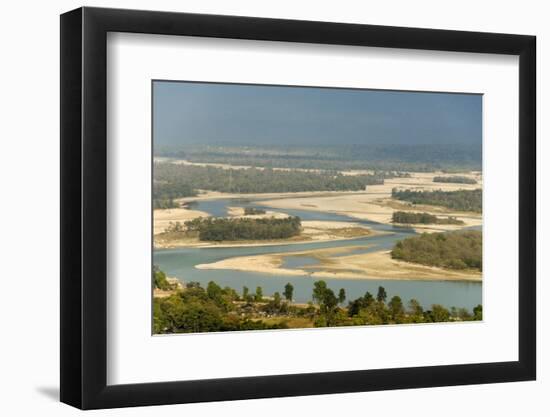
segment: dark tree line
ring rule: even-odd
[[[476,180],[472,178],[463,176],[436,176],[433,178],[433,182],[442,183],[451,183],[472,184],[477,184]]]
[[[392,223],[411,224],[451,224],[460,225],[464,224],[464,222],[455,218],[456,217],[449,216],[445,218],[440,218],[436,216],[429,213],[423,212],[424,213],[413,212],[395,211],[392,216]]]
[[[163,198],[159,199],[154,197],[153,202],[153,208],[156,209],[164,209],[177,208],[180,206],[172,199],[174,198]]]
[[[480,212],[482,211],[482,189],[472,190],[442,191],[440,190],[429,191],[399,190],[394,188],[392,191],[392,198],[416,204],[425,204],[442,206],[454,210]]]
[[[194,196],[198,194],[194,187],[186,181],[177,179],[177,177],[169,178],[161,180],[158,179],[157,170],[157,166],[167,165],[165,164],[156,164],[153,173],[153,197],[154,205],[157,204],[160,206],[166,202],[173,201],[173,199]]]
[[[311,171],[259,169],[255,168],[243,169],[225,169],[209,166],[194,166],[162,162],[164,163],[155,163],[153,170],[154,179],[153,186],[153,198],[157,200],[166,200],[196,195],[198,190],[207,190],[231,193],[265,193],[288,192],[323,191],[364,191],[367,185],[378,184],[383,184],[384,179],[376,175],[361,175],[347,176],[335,171],[325,171],[315,172]]]
[[[465,269],[470,268],[482,270],[482,233],[479,231],[456,231],[456,232],[424,234],[412,237],[397,242],[391,252],[392,258],[426,265],[455,269]]]
[[[225,241],[248,240],[283,239],[299,235],[301,231],[301,221],[299,217],[277,218],[262,218],[258,219],[242,218],[198,218],[184,223],[189,233],[197,232],[200,241]]]

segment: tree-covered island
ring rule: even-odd
[[[431,266],[453,269],[475,269],[482,272],[482,231],[468,230],[443,233],[434,233],[430,234],[426,233],[399,241],[395,245],[391,253],[392,258],[405,261]]]

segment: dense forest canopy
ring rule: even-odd
[[[333,171],[311,172],[292,170],[285,171],[268,169],[226,169],[208,166],[194,166],[162,162],[154,164],[153,191],[154,199],[161,201],[196,195],[198,189],[234,193],[267,193],[317,191],[359,191],[364,190],[368,184],[383,184],[384,177],[380,175],[362,175],[346,176]]]
[[[450,216],[444,218],[433,215],[429,213],[423,212],[424,213],[413,212],[395,211],[392,216],[392,223],[411,224],[446,224],[463,225],[464,223],[463,221],[459,220],[454,217]]]
[[[346,300],[345,290],[333,291],[323,280],[314,282],[312,290],[312,302],[305,306],[292,303],[294,287],[289,283],[281,288],[282,292],[276,292],[271,296],[265,296],[261,287],[257,287],[253,293],[245,286],[240,293],[229,287],[222,287],[211,280],[205,289],[198,282],[188,282],[183,290],[177,290],[170,296],[163,298],[154,297],[153,308],[153,323],[154,333],[178,333],[274,329],[298,327],[317,327],[438,322],[482,320],[482,308],[480,304],[471,311],[463,308],[448,309],[437,303],[425,310],[416,299],[411,299],[406,306],[398,294],[388,298],[385,288],[379,287],[376,297],[368,292],[362,297],[349,301],[347,307],[342,306]],[[155,285],[158,279],[154,276]]]
[[[301,222],[299,217],[290,217],[286,218],[262,218],[258,219],[244,218],[198,218],[184,223],[188,232],[198,232],[199,240],[204,241],[226,241],[249,240],[259,240],[282,239],[299,235],[301,231]]]
[[[180,147],[157,147],[155,155],[187,160],[195,162],[220,163],[261,167],[339,170],[360,169],[387,171],[402,171],[427,172],[440,170],[446,172],[455,172],[467,170],[481,170],[481,153],[480,146],[473,144],[419,144],[415,145],[395,144],[340,144],[332,146],[301,147],[297,146],[227,146],[205,145],[188,145]]]
[[[441,190],[427,191],[404,190],[392,189],[392,198],[416,204],[422,204],[442,206],[454,210],[480,212],[482,211],[482,189],[472,190],[442,191]]]
[[[436,176],[433,178],[433,182],[444,183],[451,183],[472,184],[477,184],[477,181],[473,178],[468,177],[464,176]]]
[[[400,241],[396,243],[391,253],[392,258],[425,265],[449,268],[454,269],[466,269],[470,268],[482,270],[482,233],[479,231],[458,231],[446,233],[435,233],[431,234],[425,233],[419,236],[411,237]]]

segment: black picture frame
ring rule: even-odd
[[[533,380],[536,376],[536,59],[536,38],[531,36],[364,25],[227,16],[95,8],[83,7],[61,15],[61,343],[61,401],[82,409],[89,409],[290,396]],[[506,362],[264,376],[107,386],[107,276],[106,272],[107,214],[107,180],[106,41],[108,32],[120,32],[345,45],[517,55],[519,62],[519,361]]]

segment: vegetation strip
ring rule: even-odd
[[[205,289],[198,282],[188,282],[183,289],[174,289],[174,293],[166,298],[155,297],[153,305],[153,330],[154,334],[276,329],[393,324],[482,320],[482,308],[480,304],[471,311],[463,308],[454,308],[448,309],[438,304],[431,305],[426,311],[417,300],[411,299],[406,307],[400,297],[396,295],[389,299],[384,287],[380,286],[375,298],[369,291],[364,296],[351,300],[345,307],[346,293],[343,288],[336,292],[329,288],[324,280],[314,282],[312,290],[312,301],[306,304],[293,303],[293,286],[289,282],[284,286],[282,293],[276,292],[270,297],[265,296],[260,285],[252,292],[245,286],[240,294],[230,287],[221,287],[211,280]],[[155,269],[153,276],[153,287],[169,285],[163,272]]]
[[[464,225],[463,221],[459,220],[455,217],[449,216],[445,218],[436,216],[426,212],[420,213],[413,212],[395,211],[392,216],[392,223],[409,224],[443,224],[460,225]]]
[[[272,193],[318,191],[364,191],[367,185],[378,184],[383,184],[384,174],[360,175],[348,176],[336,171],[322,171],[318,172],[295,170],[280,170],[249,168],[245,169],[225,169],[208,166],[200,166],[177,164],[166,162],[157,162],[154,166],[153,199],[155,208],[171,208],[174,203],[174,199],[198,195],[199,189],[230,193]]]
[[[441,176],[436,176],[433,178],[433,182],[444,183],[449,183],[470,184],[477,184],[477,181],[473,178],[468,177],[464,176],[447,176],[449,177]]]
[[[391,196],[396,199],[409,202],[413,204],[422,204],[442,206],[454,210],[478,212],[479,214],[482,210],[482,189],[470,190],[444,191],[438,190],[431,191],[400,190],[393,188]]]

